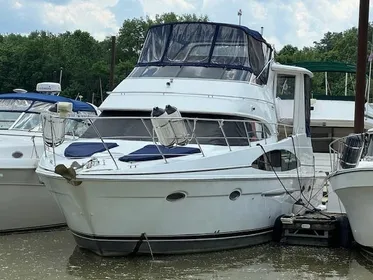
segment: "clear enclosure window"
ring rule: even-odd
[[[248,38],[245,33],[241,30],[236,28],[228,27],[220,27],[211,59],[211,63],[217,64],[228,65],[240,65],[250,67],[248,57],[249,57],[248,50]]]
[[[174,25],[170,41],[167,52],[165,56],[165,61],[172,62],[180,63],[191,62],[208,63],[210,50],[214,36],[216,27],[213,25],[189,24],[180,24],[178,25]]]
[[[258,77],[257,83],[261,85],[267,83],[268,70],[264,71],[268,65],[268,61],[272,53],[272,49],[261,36],[260,34],[244,27],[233,26],[225,24],[203,23],[177,23],[173,24],[160,25],[150,28],[145,41],[137,66],[140,67],[147,66],[149,68],[143,69],[139,68],[131,73],[131,77],[162,77],[168,73],[168,77],[172,78],[173,74],[160,68],[150,68],[152,66],[176,66],[191,67],[220,68],[227,70],[243,70],[252,73]],[[235,78],[230,78],[232,71],[226,79],[237,80],[238,73],[234,73]],[[188,73],[191,69],[185,69]],[[196,73],[200,69],[194,69]],[[240,77],[239,80],[245,80]],[[202,78],[205,76],[198,76]]]

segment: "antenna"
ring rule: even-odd
[[[261,30],[261,34],[263,37],[263,32],[264,28],[262,25]]]
[[[238,12],[239,21],[239,25],[241,25],[241,23],[242,11],[240,8]]]

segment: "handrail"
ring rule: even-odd
[[[204,97],[209,98],[214,97],[218,98],[233,99],[238,99],[250,101],[255,101],[260,102],[271,105],[275,105],[274,101],[267,100],[256,98],[244,96],[230,95],[225,95],[213,93],[183,93],[170,91],[164,92],[166,91],[157,91],[151,90],[153,91],[128,91],[124,92],[120,91],[113,92],[111,93],[127,95],[129,94],[138,95],[139,92],[144,93],[148,95],[182,95],[183,97],[188,96]],[[246,83],[250,84],[250,81]],[[251,84],[254,85],[256,84]]]
[[[247,140],[247,146],[252,146],[251,145],[253,141],[267,141],[267,138],[275,137],[279,135],[278,131],[272,132],[267,131],[268,123],[254,120],[217,119],[182,117],[172,117],[168,118],[170,122],[174,119],[185,121],[190,131],[191,135],[188,135],[189,143],[192,139],[198,147],[203,157],[205,156],[205,152],[203,150],[200,140],[205,139],[210,139],[212,140],[217,139],[224,140],[225,145],[231,152],[235,146],[246,146],[241,144],[231,145],[230,140],[244,139],[244,144]],[[157,148],[160,155],[165,163],[168,163],[166,156],[157,144],[158,140],[153,127],[149,127],[145,120],[158,119],[154,117],[82,117],[70,116],[62,119],[83,120],[88,120],[89,123],[98,139],[103,143],[105,150],[109,155],[117,170],[119,169],[118,160],[113,154],[107,146],[104,139],[123,139],[121,140],[141,139],[153,142]],[[140,120],[142,124],[146,129],[147,135],[136,136],[132,135],[119,135],[105,136],[100,132],[95,123],[96,118],[97,119],[108,121],[121,119],[122,120],[128,120],[133,119]],[[195,128],[199,121],[205,121],[216,122],[221,132],[221,136],[200,136],[196,135]],[[244,124],[246,136],[228,136],[224,128],[224,124],[230,122],[240,123]],[[287,127],[293,127],[290,125],[282,123],[276,123],[277,127],[283,127],[287,136]],[[49,116],[57,119],[62,118],[57,115]],[[55,158],[55,149],[53,145],[53,153]],[[250,132],[247,124],[251,125]],[[193,121],[193,128],[191,125],[190,121]]]
[[[357,166],[360,161],[364,159],[364,150],[366,150],[369,145],[366,140],[368,135],[372,135],[373,132],[367,132],[363,133],[353,134],[336,139],[329,144],[329,152],[331,168],[331,172],[336,172],[342,170],[352,168]]]

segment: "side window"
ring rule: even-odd
[[[272,150],[262,155],[258,158],[252,163],[252,167],[258,169],[266,171],[286,171],[296,169],[299,164],[297,159],[295,155],[289,151],[285,150]]]
[[[278,74],[277,76],[276,95],[282,99],[294,99],[295,87],[295,76],[293,75]]]

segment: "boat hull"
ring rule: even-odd
[[[0,189],[1,193],[0,200],[0,233],[8,232],[28,230],[52,227],[66,225],[66,221],[54,199],[43,184],[41,184],[35,172],[35,168],[9,169],[2,168],[0,171]]]
[[[148,254],[151,248],[153,254],[175,254],[205,252],[245,247],[270,241],[274,222],[279,215],[291,213],[294,201],[283,189],[277,178],[239,178],[229,177],[218,179],[203,179],[202,175],[194,174],[194,179],[182,177],[180,173],[166,179],[167,175],[159,176],[118,176],[114,179],[90,178],[78,178],[80,185],[72,185],[62,178],[49,172],[38,169],[39,176],[58,201],[78,245],[103,256],[125,256],[133,253]],[[299,198],[300,190],[290,186],[298,185],[298,179],[293,176],[281,179],[282,183],[287,186],[294,196]],[[165,198],[172,193],[186,193],[185,198],[170,202]],[[228,196],[237,189],[241,194],[237,199],[231,200]],[[302,185],[309,185],[314,178],[301,178]]]
[[[367,247],[373,247],[373,233],[372,229],[373,221],[373,216],[369,214],[373,212],[373,183],[372,179],[373,169],[352,168],[354,169],[351,169],[340,171],[332,175],[329,179],[332,187],[344,205],[350,224],[354,238],[360,245]]]
[[[72,232],[77,245],[82,248],[87,249],[101,256],[127,256],[136,254],[141,255],[158,254],[156,255],[200,253],[242,248],[265,243],[272,240],[272,228],[263,228],[265,229],[241,232],[235,232],[220,234],[204,235],[172,236],[148,236],[144,234],[137,236],[109,237],[111,236],[93,236]]]

